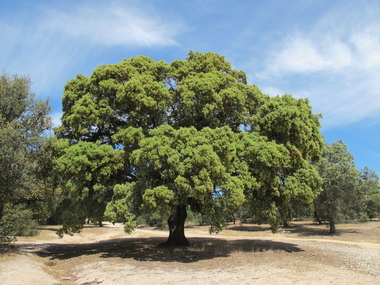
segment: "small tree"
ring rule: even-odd
[[[379,178],[375,172],[370,169],[367,165],[361,172],[361,177],[360,184],[363,190],[362,190],[365,194],[366,212],[369,218],[369,219],[378,218],[380,217],[380,189]]]
[[[314,203],[315,209],[315,217],[320,222],[324,220],[329,222],[330,230],[331,234],[335,233],[336,229],[335,225],[340,222],[363,218],[363,214],[365,214],[365,197],[363,189],[359,184],[359,180],[360,174],[354,162],[354,158],[349,152],[347,146],[340,140],[331,144],[326,143],[322,158],[316,165],[318,171],[323,180],[323,191],[317,198]]]
[[[35,175],[36,165],[36,158],[39,154],[39,147],[44,144],[46,131],[51,128],[51,119],[48,115],[51,110],[48,101],[34,100],[34,94],[30,91],[31,82],[29,78],[15,75],[11,76],[9,73],[5,72],[0,76],[0,173],[0,221],[4,216],[6,206],[12,208],[12,205],[21,204],[27,204],[32,194],[36,189],[36,179]],[[14,209],[22,209],[18,207],[17,207]]]

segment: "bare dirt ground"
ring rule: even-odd
[[[102,228],[87,225],[81,233],[60,239],[54,234],[59,227],[41,227],[38,236],[18,239],[13,248],[6,250],[2,249],[0,257],[0,284],[63,284],[225,284],[380,284],[380,220],[362,224],[345,224],[337,226],[338,231],[336,235],[329,235],[327,227],[306,222],[296,222],[286,229],[282,229],[276,234],[271,233],[268,226],[246,225],[229,225],[227,229],[217,235],[209,235],[207,227],[191,226],[186,227],[186,234],[193,246],[186,248],[159,248],[158,243],[165,242],[168,232],[147,227],[139,228],[130,235],[124,233],[122,224],[107,224]]]

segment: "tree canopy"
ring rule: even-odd
[[[11,75],[4,71],[0,78],[0,168],[0,224],[1,222],[0,237],[5,236],[11,232],[6,233],[1,230],[8,226],[4,224],[8,218],[4,216],[8,213],[12,212],[12,207],[24,204],[33,199],[35,192],[38,187],[36,184],[36,170],[38,166],[36,163],[37,158],[41,155],[41,148],[46,141],[46,133],[51,127],[51,119],[48,115],[51,110],[48,101],[37,100],[33,98],[36,96],[31,92],[31,83],[30,78],[16,75]]]
[[[323,180],[323,191],[317,198],[314,203],[315,207],[315,214],[318,221],[328,221],[330,228],[330,233],[335,233],[336,229],[335,224],[342,221],[346,221],[356,219],[360,219],[365,213],[365,189],[364,185],[360,185],[360,172],[358,171],[354,162],[354,157],[349,153],[348,148],[341,139],[331,144],[325,143],[322,159],[316,165],[320,175]],[[368,171],[364,174],[363,181],[367,180],[369,184],[370,179]]]
[[[379,179],[378,175],[367,166],[361,171],[360,180],[360,185],[365,196],[365,201],[366,206],[365,210],[367,214],[369,219],[378,218],[380,217],[380,186]]]
[[[212,233],[220,231],[225,223],[223,216],[226,210],[236,209],[246,202],[266,213],[274,231],[279,222],[289,219],[289,202],[290,196],[310,204],[321,191],[321,180],[312,163],[318,161],[322,151],[323,141],[320,132],[319,115],[314,115],[308,99],[296,99],[290,95],[271,97],[262,93],[256,85],[248,85],[245,73],[231,68],[231,64],[218,54],[190,52],[186,60],[174,60],[170,65],[162,61],[157,62],[147,57],[139,56],[114,64],[98,66],[89,77],[79,75],[67,83],[64,89],[62,125],[54,129],[59,140],[61,155],[56,161],[58,169],[66,175],[68,181],[64,186],[68,198],[75,202],[98,199],[100,208],[111,221],[124,221],[127,233],[137,226],[136,217],[144,213],[152,213],[168,219],[169,231],[168,245],[188,245],[184,233],[184,225],[188,209],[200,213],[210,221]],[[68,233],[74,225],[68,225],[65,229]]]

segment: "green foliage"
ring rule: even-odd
[[[118,171],[123,168],[124,150],[114,150],[111,146],[103,144],[99,142],[94,143],[88,142],[80,142],[76,144],[70,145],[68,140],[57,140],[55,147],[60,155],[55,161],[55,168],[61,175],[64,182],[62,185],[62,194],[66,199],[67,206],[63,211],[64,219],[63,232],[66,233],[74,232],[80,229],[83,222],[86,218],[93,219],[101,223],[106,206],[106,204],[112,196],[113,192],[112,186],[113,176]]]
[[[245,72],[232,70],[230,63],[225,60],[224,57],[214,53],[208,53],[190,52],[187,60],[176,60],[171,63],[170,78],[170,85],[174,100],[171,112],[171,119],[175,128],[182,127],[195,127],[198,131],[205,127],[217,128],[223,126],[228,126],[234,131],[238,131],[240,124],[247,124],[248,117],[259,106],[251,104],[260,100],[264,97],[256,87],[247,85]]]
[[[169,91],[165,86],[165,76],[170,67],[164,62],[156,62],[147,57],[140,56],[128,60],[124,60],[118,64],[100,66],[96,68],[90,78],[80,75],[66,84],[64,92],[62,125],[55,130],[58,137],[79,141],[89,141],[94,142],[99,141],[113,145],[118,142],[113,140],[112,136],[118,133],[120,128],[125,129],[129,127],[141,127],[145,130],[154,128],[165,122],[166,111],[172,99]]]
[[[193,211],[191,210],[191,206],[188,206],[187,210],[188,212],[188,216],[186,220],[188,224],[195,225],[200,225],[204,224],[204,221],[202,217],[201,213],[197,212],[198,211]],[[206,224],[211,224],[209,223],[208,223]]]
[[[132,160],[139,170],[137,182],[124,187],[124,193],[120,195],[120,189],[115,187],[115,194],[123,201],[122,205],[126,205],[126,198],[133,200],[132,193],[144,193],[136,198],[136,208],[142,202],[142,208],[145,213],[158,214],[163,217],[168,218],[176,205],[182,204],[187,205],[196,204],[201,214],[206,214],[210,217],[211,225],[215,231],[219,231],[225,223],[220,221],[222,211],[215,208],[217,203],[219,208],[224,207],[230,209],[237,209],[244,201],[244,189],[254,187],[256,181],[248,172],[247,166],[239,157],[243,152],[242,145],[239,141],[239,135],[232,133],[228,127],[215,129],[205,128],[198,132],[195,128],[181,128],[177,130],[167,124],[150,131],[150,136],[140,141],[138,149],[132,152]],[[120,203],[114,200],[108,205],[116,209]],[[128,212],[129,207],[123,207]]]
[[[366,197],[366,211],[369,219],[380,218],[380,193],[379,189],[376,193],[368,194]]]
[[[335,233],[335,224],[341,222],[345,222],[356,219],[365,220],[365,195],[364,188],[360,187],[359,180],[360,174],[353,160],[354,158],[349,152],[347,146],[340,140],[332,144],[326,144],[324,148],[324,152],[321,160],[315,165],[318,171],[323,180],[323,192],[319,195],[314,204],[318,219],[322,221],[328,221],[330,225],[330,232]]]
[[[362,190],[365,194],[366,213],[369,219],[380,218],[380,189],[379,178],[376,173],[367,167],[365,167],[361,172],[361,186]]]
[[[134,191],[136,183],[128,183],[126,184],[116,184],[114,188],[114,195],[111,201],[107,204],[105,212],[105,217],[113,223],[118,222],[123,222],[125,226],[124,227],[125,232],[130,233],[137,225],[136,217],[133,213],[132,202],[130,201],[137,200],[132,197],[135,193]]]
[[[256,113],[250,118],[250,122],[254,127],[252,131],[258,131],[262,135],[274,141],[287,147],[290,152],[295,164],[302,161],[301,158],[313,161],[317,161],[322,153],[323,141],[320,132],[320,125],[319,121],[321,115],[314,115],[308,99],[296,99],[290,95],[286,95],[269,98],[262,104]]]
[[[48,101],[43,101],[34,99],[34,94],[30,91],[31,82],[29,78],[10,74],[4,71],[0,78],[0,190],[0,218],[2,221],[2,227],[10,229],[9,233],[22,233],[14,229],[12,225],[6,225],[7,222],[15,221],[20,219],[17,215],[26,216],[25,211],[14,205],[27,206],[33,204],[39,190],[39,181],[37,176],[38,160],[42,153],[41,149],[44,145],[46,141],[45,133],[51,128],[51,119],[48,115],[51,110]],[[5,205],[9,207],[15,207],[16,214],[5,216]]]
[[[309,205],[320,192],[321,179],[314,166],[310,164],[311,157],[306,156],[297,149],[292,143],[292,139],[289,137],[288,147],[283,144],[279,144],[275,141],[271,140],[264,136],[260,136],[258,140],[255,132],[251,134],[246,135],[245,146],[246,157],[250,172],[259,182],[259,186],[255,189],[247,189],[246,196],[250,204],[254,219],[260,223],[269,222],[273,231],[277,231],[278,223],[285,223],[292,218],[290,203],[290,198],[292,197]]]
[[[175,60],[170,65],[141,56],[110,65],[98,66],[89,78],[81,75],[66,84],[63,100],[63,125],[55,129],[62,152],[57,159],[57,169],[65,175],[64,196],[73,203],[87,204],[88,197],[96,198],[106,204],[105,216],[113,222],[124,221],[127,233],[136,228],[138,216],[160,217],[167,220],[176,228],[183,228],[183,221],[175,225],[179,219],[187,219],[187,209],[202,216],[202,220],[209,222],[211,232],[219,232],[225,225],[227,215],[233,215],[246,201],[254,211],[264,213],[275,231],[279,222],[289,219],[289,199],[293,197],[310,204],[320,191],[321,180],[311,162],[318,160],[323,143],[319,128],[319,115],[314,115],[307,99],[296,99],[288,95],[272,98],[264,94],[254,85],[248,85],[245,73],[231,68],[231,64],[218,54],[191,52],[186,60]],[[103,154],[113,157],[94,172],[93,165],[105,160],[105,156],[93,156],[106,145],[110,148]],[[88,212],[91,207],[84,206],[83,211]]]
[[[292,215],[293,219],[302,220],[312,220],[314,217],[314,209],[313,204],[308,204],[304,202],[294,198],[290,198],[290,206],[292,211]]]
[[[13,236],[32,236],[37,234],[37,222],[32,219],[32,212],[28,209],[21,206],[11,206],[7,205],[4,210],[4,214],[0,222],[0,244],[9,242],[14,240]]]
[[[60,219],[59,214],[60,210],[59,208],[62,201],[60,185],[61,179],[57,171],[54,170],[54,145],[57,139],[53,136],[49,137],[41,137],[41,143],[35,147],[33,159],[33,167],[28,176],[29,191],[26,192],[24,197],[19,199],[18,202],[26,206],[31,211],[33,218],[40,224],[60,223]]]

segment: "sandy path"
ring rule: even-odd
[[[58,284],[59,281],[49,274],[42,268],[46,267],[41,263],[37,261],[34,257],[29,254],[20,254],[12,257],[4,258],[0,258],[0,284],[14,285],[23,284],[34,284],[47,285]]]

